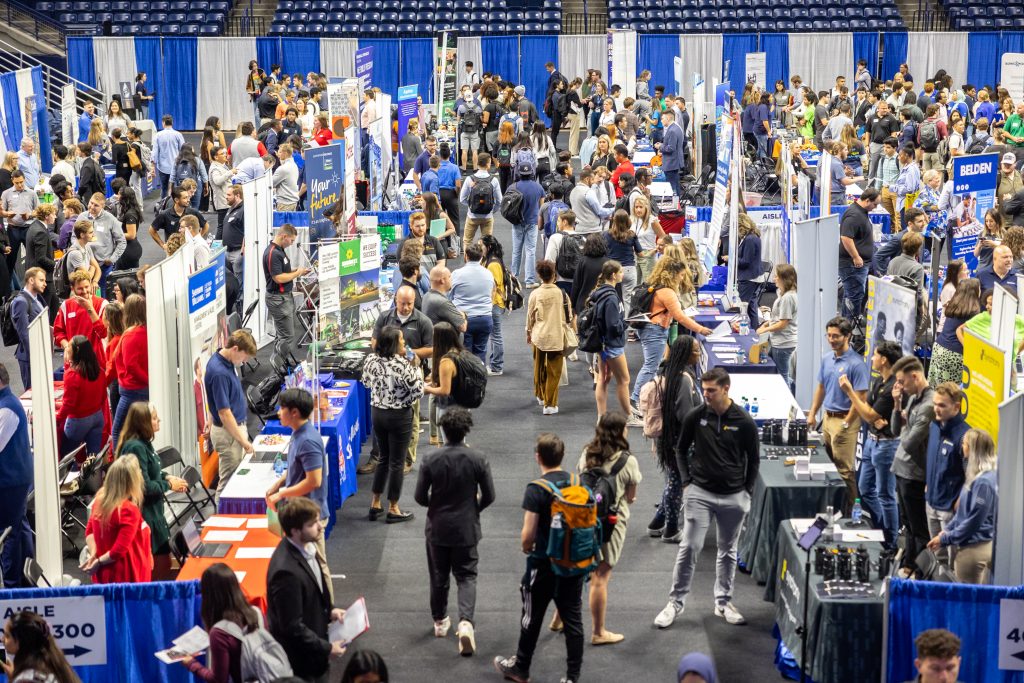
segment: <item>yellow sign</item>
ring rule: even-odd
[[[965,407],[964,412],[967,422],[970,426],[988,433],[995,442],[998,438],[999,420],[999,404],[1005,399],[1006,365],[1008,355],[993,344],[969,330],[965,330],[964,341],[964,362],[963,379]]]

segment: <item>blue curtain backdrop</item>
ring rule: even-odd
[[[550,119],[543,113],[543,107],[549,75],[544,66],[546,62],[551,61],[557,65],[559,52],[557,35],[549,36],[522,36],[520,40],[520,83],[526,88],[526,96],[536,107],[541,120],[550,126]]]
[[[154,99],[149,101],[149,114],[151,119],[156,122],[159,130],[161,118],[166,108],[165,104],[167,101],[161,91],[161,84],[164,80],[162,54],[161,37],[136,37],[134,40],[137,71],[147,73],[147,80],[145,86]]]
[[[505,36],[495,37],[485,36],[480,38],[481,44],[482,66],[477,70],[481,73],[488,72],[500,74],[508,81],[519,82],[519,39],[515,36]]]
[[[319,38],[285,38],[280,39],[282,58],[281,64],[284,72],[291,74],[300,73],[305,77],[309,71],[320,73],[320,49]],[[261,64],[261,68],[269,72],[270,64]],[[259,50],[259,41],[256,46]]]
[[[51,598],[103,596],[105,608],[107,660],[106,666],[77,667],[75,671],[83,683],[109,683],[113,681],[146,681],[150,683],[189,683],[194,679],[185,667],[178,665],[165,665],[151,653],[170,647],[171,640],[200,623],[199,581],[133,584],[86,585],[70,588],[0,590],[0,601],[16,601],[20,604],[32,604]]]
[[[8,151],[18,151],[23,133],[16,77],[14,72],[0,74],[0,87],[3,93],[3,115],[6,122],[6,134],[5,141]]]
[[[936,583],[894,579],[889,587],[888,670],[885,679],[889,681],[917,680],[913,664],[915,656],[914,637],[924,630],[934,628],[948,628],[960,638],[962,658],[959,680],[992,683],[1020,682],[1021,672],[999,670],[994,644],[1000,642],[1003,635],[999,629],[1000,599],[1024,600],[1024,586],[1014,587]]]
[[[864,59],[867,63],[868,69],[872,76],[878,78],[878,72],[879,34],[875,32],[869,33],[853,33],[853,47],[854,69],[853,73],[856,73],[856,65],[859,60]],[[853,89],[851,83],[851,94]]]
[[[373,85],[381,88],[383,92],[396,96],[400,81],[400,43],[408,42],[397,39],[371,39],[367,40],[359,39],[358,48],[374,47],[373,68]],[[424,103],[428,101],[427,92],[422,93]]]
[[[996,32],[969,32],[968,40],[967,82],[974,85],[979,89],[985,84],[996,86],[1000,64],[1000,35]]]
[[[1002,54],[1009,52],[1017,53],[1024,52],[1024,33],[1018,32],[1002,32],[1000,35],[1000,50],[996,60],[997,76],[997,80],[1001,80],[1001,58]],[[982,84],[975,84],[980,88]]]
[[[195,37],[162,38],[164,72],[161,79],[161,87],[158,97],[162,98],[161,115],[170,114],[173,118],[175,128],[179,130],[195,130],[196,102],[198,64],[197,59],[197,43]]]
[[[729,81],[738,96],[742,91],[746,76],[746,54],[750,52],[756,52],[758,47],[758,34],[724,34],[722,38],[722,80],[725,81],[725,63],[730,62]]]
[[[883,53],[882,72],[879,76],[881,80],[891,79],[898,71],[900,64],[907,62],[908,44],[908,34],[904,32],[891,32],[887,31],[882,34]],[[923,85],[923,79],[920,84]]]
[[[638,38],[638,52],[637,67],[638,71],[645,69],[651,70],[651,93],[653,97],[653,85],[664,85],[666,93],[676,93],[676,87],[674,69],[674,58],[679,56],[679,37],[675,35],[649,34],[640,34]],[[686,87],[685,76],[683,86]]]
[[[32,88],[36,98],[35,124],[38,132],[39,144],[39,155],[43,172],[50,172],[53,162],[47,110],[47,99],[42,76],[42,67],[36,66],[31,69]]]
[[[775,84],[776,80],[782,80],[785,87],[789,89],[789,55],[788,34],[782,33],[778,34],[762,34],[760,42],[760,51],[765,52],[766,70],[766,88],[770,93],[775,91]]]
[[[406,39],[401,42],[401,62],[400,85],[418,85],[418,91],[421,95],[424,103],[433,103],[433,76],[434,70],[433,63],[434,55],[433,50],[434,42],[433,38],[422,38],[418,39]],[[392,90],[383,90],[390,94],[397,98],[397,87]]]
[[[265,37],[256,37],[256,58],[259,65],[265,72],[269,74],[273,64],[282,64],[282,60],[281,43],[279,38]]]
[[[93,88],[96,84],[95,65],[92,37],[69,37],[66,39],[69,76]]]

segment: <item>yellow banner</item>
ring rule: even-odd
[[[986,432],[997,442],[999,427],[999,404],[1004,400],[1007,354],[991,343],[968,330],[964,331],[964,361],[963,380],[965,399],[964,414],[970,426]]]

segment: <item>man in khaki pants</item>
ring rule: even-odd
[[[835,317],[826,324],[826,337],[832,351],[824,355],[821,361],[811,408],[807,416],[808,428],[813,430],[818,424],[818,411],[822,410],[821,431],[825,447],[849,491],[845,507],[847,512],[858,496],[855,454],[857,437],[861,421],[849,398],[840,387],[839,378],[844,375],[848,378],[854,392],[864,401],[869,387],[870,373],[864,359],[851,348],[849,343],[852,332],[852,323],[844,317]]]
[[[253,452],[253,446],[249,440],[246,426],[247,420],[247,406],[245,394],[236,369],[255,356],[257,351],[255,340],[247,330],[237,330],[229,337],[226,345],[213,354],[208,363],[204,380],[209,410],[212,419],[211,442],[219,457],[219,481],[216,494],[218,500],[228,481],[238,467],[245,454]]]
[[[494,215],[499,209],[502,198],[502,192],[497,178],[490,175],[491,159],[490,153],[479,153],[477,160],[477,171],[464,182],[460,195],[460,202],[467,205],[468,212],[464,230],[463,248],[472,243],[478,230],[481,236],[493,234]],[[491,187],[488,194],[485,185],[489,183]],[[478,185],[482,186],[474,192]]]

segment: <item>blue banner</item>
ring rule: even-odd
[[[219,290],[223,289],[225,282],[226,253],[221,249],[212,259],[209,265],[202,270],[189,276],[188,280],[189,300],[189,315],[193,314],[216,301]]]
[[[962,194],[996,189],[999,160],[999,154],[981,154],[953,157],[952,164],[953,194]]]
[[[374,56],[374,47],[364,47],[356,51],[355,56],[355,74],[360,82],[360,90],[364,91],[371,87],[373,80]]]
[[[418,117],[418,85],[408,85],[399,87],[397,95],[397,112],[398,136],[399,142],[405,136],[408,131],[408,125],[410,120]],[[402,145],[399,143],[399,168],[404,169],[404,155],[402,151]]]
[[[343,141],[316,148],[312,148],[306,151],[305,168],[305,175],[308,191],[311,240],[316,240],[317,236],[331,234],[330,226],[331,222],[324,214],[325,210],[335,205],[342,196],[344,172],[344,146]]]
[[[952,223],[949,246],[951,259],[962,259],[968,267],[972,275],[976,272],[979,263],[973,252],[983,231],[984,217],[987,211],[995,206],[995,192],[998,181],[999,154],[983,154],[955,157],[952,162],[953,194],[957,195],[951,214]]]

